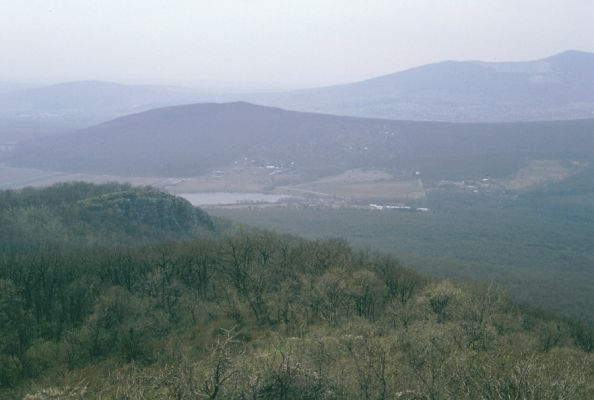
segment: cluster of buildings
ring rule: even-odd
[[[419,207],[414,207],[403,205],[383,205],[372,203],[368,206],[373,210],[391,210],[400,211],[423,212],[427,212],[431,210],[429,208]]]

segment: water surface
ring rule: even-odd
[[[196,206],[205,205],[226,205],[248,203],[276,203],[290,196],[284,195],[257,193],[245,193],[223,192],[210,192],[208,193],[181,193],[177,195],[186,199]]]

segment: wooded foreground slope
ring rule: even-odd
[[[391,257],[352,249],[342,240],[311,241],[259,231],[228,231],[189,240],[185,238],[167,244],[125,245],[103,242],[100,246],[84,243],[77,246],[2,250],[0,266],[0,398],[143,399],[395,399],[473,399],[479,398],[590,399],[594,393],[593,335],[579,324],[523,313],[495,287],[431,280],[404,268]]]
[[[126,184],[113,184],[95,185],[82,182],[75,182],[56,185],[41,189],[26,188],[20,191],[0,191],[0,250],[27,252],[39,247],[50,246],[74,246],[86,244],[138,244],[150,241],[171,240],[214,229],[213,222],[207,214],[184,199],[161,192],[149,187],[132,187]]]

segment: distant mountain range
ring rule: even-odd
[[[6,82],[0,81],[0,95],[2,94],[19,91],[22,90],[30,89],[34,87],[34,85]]]
[[[1,90],[4,86],[0,85],[0,120],[9,126],[24,127],[33,126],[54,129],[81,128],[121,116],[154,108],[174,105],[191,103],[204,100],[201,94],[194,90],[186,88],[162,86],[126,85],[108,82],[90,81],[65,83],[22,90]],[[7,89],[12,86],[4,85]]]
[[[220,102],[241,101],[299,111],[386,119],[461,122],[494,122],[594,118],[594,53],[569,51],[545,59],[527,62],[512,62],[448,61],[427,65],[356,83],[305,90],[271,93],[233,94],[209,93],[187,88],[162,86],[128,85],[95,81],[73,82],[41,87],[29,88],[14,84],[0,83],[0,133],[35,129],[51,131],[86,127],[118,117],[155,108],[202,102]]]
[[[397,121],[336,116],[288,111],[238,102],[223,104],[209,103],[161,108],[123,117],[75,132],[21,144],[12,152],[5,154],[5,160],[14,165],[56,170],[124,175],[178,177],[199,175],[215,168],[246,164],[258,166],[274,165],[294,172],[305,180],[339,173],[354,168],[373,168],[391,171],[422,171],[424,179],[510,174],[531,158],[578,158],[591,157],[594,146],[594,120],[582,120],[555,122],[460,124],[454,123]]]
[[[512,62],[448,61],[422,66],[393,74],[355,83],[306,90],[245,96],[240,99],[260,104],[295,110],[364,117],[412,120],[466,122],[549,120],[587,118],[594,118],[594,53],[569,51],[544,59],[526,62]]]

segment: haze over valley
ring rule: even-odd
[[[591,2],[447,2],[307,2],[239,1],[166,3],[161,0],[118,2],[35,1],[5,6],[0,16],[0,52],[6,56],[0,68],[0,399],[434,399],[594,399],[594,51]]]

